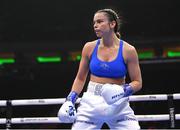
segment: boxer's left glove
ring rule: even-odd
[[[76,114],[75,103],[78,97],[78,94],[76,92],[72,91],[73,92],[70,92],[67,98],[66,99],[66,100],[61,107],[58,112],[58,116],[59,120],[63,122],[64,123],[72,123],[74,122],[76,118]]]
[[[134,92],[134,91],[131,85],[127,84],[125,84],[123,85],[124,93],[124,97],[126,97],[131,96]]]
[[[102,88],[102,92],[101,94],[104,99],[105,100],[107,104],[111,105],[118,101],[119,100],[124,97],[127,97],[133,94],[133,91],[132,86],[131,86],[128,84],[121,85],[111,84],[105,84],[105,86],[104,84]]]
[[[102,88],[102,93],[101,94],[104,99],[108,105],[110,105],[114,103],[120,99],[124,96],[124,91],[123,86],[112,84],[104,84]]]

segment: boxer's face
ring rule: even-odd
[[[97,37],[101,37],[106,34],[110,32],[112,29],[113,31],[114,26],[112,26],[112,22],[110,22],[108,18],[106,13],[102,12],[99,12],[95,14],[94,17],[93,21],[94,25],[94,30],[97,36]]]

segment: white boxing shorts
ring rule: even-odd
[[[90,81],[88,85],[87,90],[88,91],[84,92],[77,110],[77,118],[75,122],[72,127],[73,130],[79,130],[98,129],[100,130],[103,124],[106,123],[109,127],[111,129],[130,130],[139,130],[140,128],[138,121],[135,116],[134,113],[129,104],[129,98],[127,97],[121,99],[112,105],[108,105],[105,101],[101,95],[101,90],[103,86],[103,84],[101,84]]]

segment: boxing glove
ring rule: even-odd
[[[102,88],[102,93],[101,94],[104,99],[106,102],[106,103],[110,105],[114,103],[120,99],[124,96],[124,91],[123,86],[112,84],[104,84]]]
[[[128,84],[121,85],[111,84],[105,84],[105,86],[104,84],[102,88],[102,92],[101,94],[104,99],[106,102],[106,103],[110,105],[115,103],[116,102],[120,99],[124,97],[125,97],[129,96],[133,94],[133,91],[132,86],[131,86]]]
[[[70,93],[66,99],[66,100],[60,108],[58,112],[58,117],[61,122],[66,123],[73,123],[75,121],[76,117],[76,115],[75,102],[78,97],[78,94],[75,92],[74,91],[70,92]]]
[[[124,93],[124,97],[126,97],[131,96],[134,92],[134,91],[131,85],[127,84],[125,84],[123,85]]]

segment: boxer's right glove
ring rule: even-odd
[[[78,97],[78,94],[76,92],[72,91],[73,92],[70,92],[67,98],[66,99],[66,100],[59,110],[58,112],[58,116],[59,120],[63,122],[64,123],[72,123],[74,122],[76,118],[76,114],[75,103]]]

